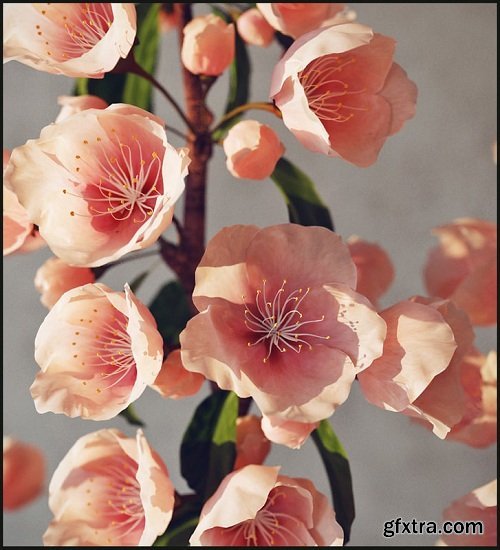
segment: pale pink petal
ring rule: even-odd
[[[58,96],[58,104],[62,107],[55,121],[57,123],[67,118],[72,115],[87,109],[93,108],[96,109],[104,109],[108,107],[108,103],[101,98],[93,95],[83,95],[79,96]]]
[[[180,350],[176,349],[169,353],[166,360],[163,363],[159,373],[151,387],[163,396],[174,399],[178,399],[194,395],[199,391],[206,378],[200,374],[186,370],[182,364]]]
[[[261,428],[261,419],[254,415],[247,415],[242,417],[238,417],[236,423],[236,450],[237,454],[234,466],[235,470],[250,464],[262,464],[270,451],[271,444],[264,434]]]
[[[386,80],[383,88],[380,93],[391,104],[392,112],[390,135],[397,133],[402,127],[404,123],[415,116],[418,91],[416,86],[412,81],[408,79],[407,74],[397,63],[393,63]]]
[[[262,421],[262,430],[267,438],[272,442],[288,446],[293,449],[299,449],[307,439],[312,431],[318,427],[318,422],[311,423],[288,421],[284,421],[279,417],[273,417],[263,416]]]
[[[238,18],[236,22],[238,32],[241,37],[246,43],[263,47],[268,47],[273,41],[275,32],[273,27],[268,22],[259,9],[255,8],[252,8],[242,13]]]

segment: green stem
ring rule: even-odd
[[[235,108],[223,116],[212,130],[212,135],[227,122],[239,114],[245,111],[254,109],[259,110],[270,112],[281,119],[281,113],[279,109],[272,103],[264,102],[253,102],[244,104]]]

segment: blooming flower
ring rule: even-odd
[[[242,13],[238,18],[236,22],[238,32],[241,37],[246,43],[263,47],[269,46],[272,42],[274,38],[275,30],[267,21],[261,12],[256,8],[252,8]]]
[[[156,329],[156,322],[147,308],[137,300],[126,284],[124,293],[114,292],[104,285],[98,283],[85,285],[66,292],[52,308],[40,327],[35,340],[35,358],[41,369],[31,387],[31,393],[38,413],[52,412],[95,420],[106,420],[114,417],[139,397],[147,386],[153,383],[161,367],[163,352],[162,338]]]
[[[180,351],[179,349],[171,351],[163,363],[160,371],[151,387],[163,396],[174,399],[178,399],[196,394],[200,389],[205,379],[202,375],[185,369],[182,363]]]
[[[99,97],[92,95],[83,95],[79,96],[58,96],[58,103],[62,108],[55,121],[55,122],[59,122],[67,118],[72,115],[87,109],[104,109],[108,106],[107,102]]]
[[[194,74],[217,76],[224,72],[233,60],[235,53],[235,32],[233,23],[227,24],[221,17],[211,14],[193,18],[183,29],[184,37],[181,50],[181,59],[184,66]]]
[[[106,72],[111,71],[120,59],[127,56],[134,42],[136,31],[136,11],[133,3],[6,3],[3,7],[3,49],[4,62],[16,60],[35,69],[55,74],[61,74],[71,77],[81,77],[102,78]]]
[[[50,309],[66,291],[95,281],[95,276],[93,272],[90,268],[73,267],[68,265],[56,257],[51,257],[36,272],[34,283],[36,288],[41,294],[41,303]]]
[[[164,532],[171,520],[174,502],[174,490],[166,466],[156,452],[150,447],[141,430],[137,430],[136,438],[128,438],[116,429],[105,429],[83,436],[75,443],[56,469],[49,486],[49,505],[54,517],[43,537],[44,546],[151,546],[158,536]]]
[[[342,15],[345,5],[341,3],[256,3],[257,7],[271,26],[282,33],[296,38],[308,32],[323,26],[337,24],[337,22],[346,22]]]
[[[444,510],[443,514],[444,520],[455,522],[462,522],[473,521],[476,526],[481,521],[483,528],[482,532],[473,534],[463,533],[459,535],[443,535],[436,545],[441,546],[463,546],[480,547],[487,546],[496,547],[497,543],[497,480],[494,480],[476,489],[452,503],[449,507]]]
[[[440,240],[439,246],[430,251],[424,271],[425,284],[430,295],[451,299],[462,309],[468,313],[474,325],[491,325],[497,322],[497,272],[496,268],[497,242],[497,224],[488,221],[469,218],[459,218],[448,224],[436,228],[432,231]]]
[[[343,532],[327,499],[309,480],[278,475],[279,468],[256,465],[249,465],[226,476],[212,497],[207,500],[201,512],[199,523],[189,541],[191,546],[341,546],[343,542]]]
[[[45,481],[45,460],[41,451],[35,446],[22,442],[11,437],[3,437],[3,510],[12,511],[24,506],[31,502],[39,496],[43,489]]]
[[[39,138],[13,150],[6,174],[10,184],[33,223],[39,226],[40,232],[56,256],[69,264],[89,267],[102,265],[114,261],[128,252],[150,246],[172,221],[173,205],[183,191],[187,162],[184,150],[177,150],[168,143],[162,120],[141,109],[128,105],[116,104],[104,109],[88,109],[46,127]]]
[[[404,70],[392,60],[396,41],[379,34],[374,34],[370,28],[359,24],[348,23],[319,29],[302,36],[288,50],[275,67],[272,78],[270,96],[281,111],[284,123],[307,149],[331,156],[338,156],[358,166],[366,167],[374,163],[386,139],[401,129],[405,121],[414,115],[417,92],[416,86],[408,79]]]
[[[285,149],[273,129],[254,120],[245,120],[238,123],[231,128],[223,142],[224,151],[227,157],[226,165],[230,173],[237,178],[261,180],[268,177],[273,172],[277,162],[284,153]]]
[[[261,428],[261,419],[254,415],[247,415],[242,417],[238,417],[236,421],[236,452],[237,452],[234,469],[239,469],[250,464],[262,464],[270,451],[271,444],[264,434]]]
[[[348,396],[354,376],[381,355],[386,326],[366,298],[355,292],[355,268],[347,247],[336,234],[324,228],[284,224],[261,229],[254,226],[231,226],[220,231],[210,242],[196,272],[196,284],[192,299],[200,313],[190,320],[180,336],[182,361],[187,369],[201,373],[224,389],[235,391],[241,397],[253,397],[263,415],[301,422],[314,422],[328,417]]]

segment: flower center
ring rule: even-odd
[[[349,83],[339,78],[344,68],[356,62],[356,58],[343,55],[329,54],[313,60],[298,76],[308,101],[309,108],[322,120],[344,123],[354,117],[355,111],[366,111],[365,108],[345,104],[346,97],[364,93],[367,90],[351,90]]]
[[[310,349],[313,348],[307,338],[330,339],[330,336],[322,336],[309,332],[305,327],[324,321],[324,314],[320,319],[303,320],[303,315],[300,310],[301,305],[310,291],[310,287],[304,291],[300,288],[287,293],[285,286],[288,281],[284,280],[280,288],[271,300],[266,291],[266,280],[263,280],[262,289],[257,289],[255,299],[255,307],[245,307],[245,324],[249,331],[255,334],[257,339],[253,342],[249,341],[247,345],[251,347],[265,342],[268,346],[267,354],[263,359],[264,364],[268,361],[274,348],[283,353],[289,349],[299,354],[305,344]]]

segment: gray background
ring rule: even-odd
[[[300,146],[277,118],[256,111],[254,117],[278,130],[290,158],[312,177],[333,215],[337,229],[344,239],[354,233],[381,244],[391,256],[396,270],[396,281],[381,302],[384,307],[415,294],[425,294],[421,273],[429,249],[436,244],[431,228],[463,216],[496,220],[496,169],[492,161],[491,146],[496,134],[496,5],[484,3],[436,4],[352,4],[360,21],[397,40],[396,60],[419,86],[417,116],[387,142],[376,165],[364,169],[308,152]],[[384,521],[394,518],[441,521],[441,511],[455,499],[496,477],[496,449],[476,450],[462,444],[439,439],[404,416],[380,410],[367,403],[355,386],[348,400],[330,420],[350,456],[357,511],[351,545],[434,545],[435,537],[400,536],[385,540],[382,534]],[[116,427],[131,435],[135,432],[121,417],[105,422],[83,421],[53,414],[37,415],[28,389],[38,368],[33,359],[33,339],[46,313],[33,286],[34,271],[52,254],[46,249],[30,254],[4,258],[4,433],[40,446],[46,452],[48,477],[78,437],[104,427]],[[12,148],[38,136],[43,127],[53,121],[58,112],[56,96],[72,91],[72,79],[40,73],[13,61],[4,67],[4,147]],[[208,237],[230,224],[249,223],[265,226],[287,221],[286,211],[278,191],[269,179],[261,182],[234,180],[225,168],[223,153],[219,148],[210,166],[208,198]],[[179,474],[178,450],[182,434],[197,403],[207,392],[182,401],[163,400],[155,391],[147,390],[136,404],[139,415],[147,421],[146,436],[166,462],[178,492],[188,489]],[[4,515],[4,545],[38,545],[51,517],[45,496],[18,512]],[[309,441],[299,452],[274,446],[266,464],[281,465],[284,475],[310,477],[321,491],[328,493],[326,477],[313,444]],[[266,100],[270,75],[281,50],[274,46],[268,49],[250,48],[253,66],[252,101]],[[177,98],[181,96],[175,33],[163,36],[158,77]],[[138,273],[156,262],[150,258],[116,267],[106,274],[102,281],[118,290]],[[140,290],[138,297],[147,304],[171,274],[161,263]],[[213,88],[208,99],[216,114],[222,112],[228,83],[225,75]],[[477,345],[484,353],[496,348],[494,328],[477,330]],[[173,126],[183,127],[168,104],[156,95],[157,113]],[[176,135],[171,137],[173,144],[182,145]]]

